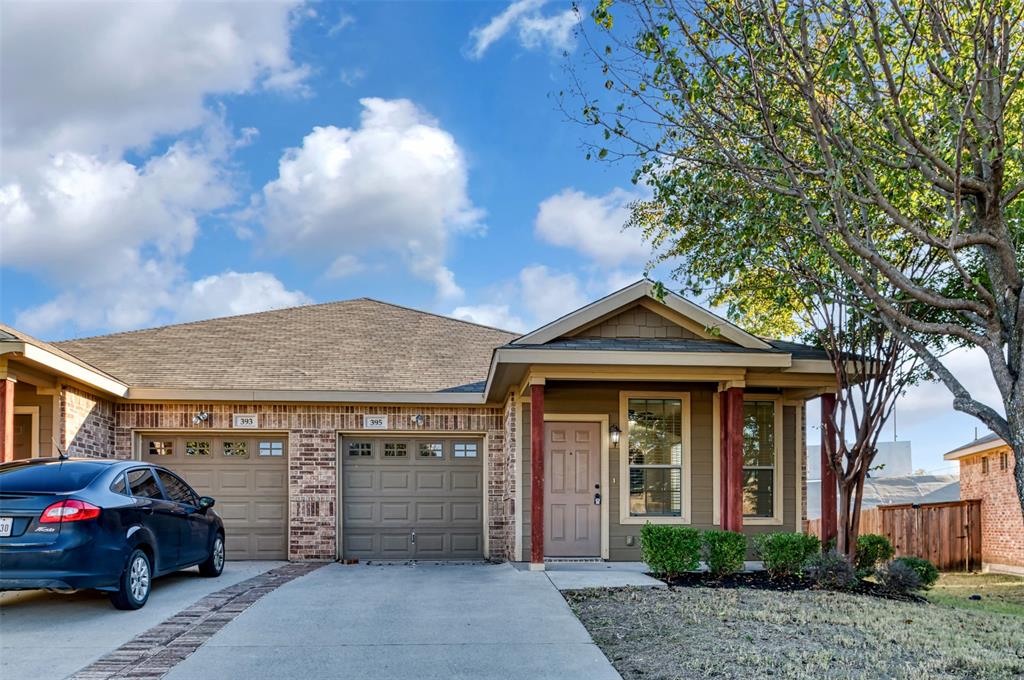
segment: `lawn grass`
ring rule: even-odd
[[[1010,575],[990,574],[972,574],[952,573],[942,575],[934,588],[927,593],[928,599],[936,605],[991,613],[1024,617],[1024,578]],[[973,595],[981,598],[972,600]]]
[[[567,600],[596,642],[624,678],[935,678],[1019,678],[1024,676],[1024,623],[1016,616],[929,603],[905,603],[868,596],[818,591],[775,592],[746,589],[721,590],[687,587],[664,589],[591,589],[567,593]]]

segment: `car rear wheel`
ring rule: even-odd
[[[217,577],[222,573],[225,561],[225,555],[224,538],[222,534],[218,533],[213,544],[210,555],[207,560],[199,565],[199,571],[201,575],[209,577]]]
[[[151,591],[152,574],[150,561],[145,552],[139,549],[135,549],[130,556],[119,582],[119,590],[110,594],[110,599],[114,607],[124,610],[136,610],[145,605]]]

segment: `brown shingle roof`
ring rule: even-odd
[[[298,307],[54,343],[60,348],[108,372],[133,387],[219,389],[316,390],[404,392],[428,392],[445,390],[486,380],[493,349],[517,337],[512,333],[365,298]]]

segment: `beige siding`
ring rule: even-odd
[[[619,391],[666,391],[689,392],[691,397],[692,449],[691,470],[692,526],[699,529],[713,528],[713,439],[715,431],[712,414],[715,385],[696,383],[549,383],[545,390],[545,412],[567,414],[608,414],[610,425],[624,426],[619,420]],[[746,526],[743,532],[749,535],[777,531],[791,531],[795,528],[798,509],[796,495],[796,407],[786,405],[783,410],[783,476],[784,510],[783,525]],[[611,487],[604,496],[609,506],[609,559],[614,560],[640,560],[639,536],[641,525],[624,525],[619,522],[619,447],[611,446],[609,453],[609,474]],[[525,403],[522,422],[523,546],[524,558],[528,559],[531,533],[530,436],[530,406]],[[627,546],[627,537],[634,537],[634,546]]]
[[[36,393],[36,389],[33,385],[18,382],[15,388],[15,406],[38,407],[39,413],[37,424],[39,432],[39,451],[33,453],[34,455],[45,456],[53,455],[55,438],[53,429],[54,421],[54,413],[53,408],[54,398],[51,394],[41,395]]]
[[[579,337],[608,338],[677,338],[696,339],[700,336],[641,306],[637,305],[580,332],[575,335]]]

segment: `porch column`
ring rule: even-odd
[[[12,461],[14,454],[14,401],[16,380],[5,375],[0,380],[0,462]]]
[[[827,451],[830,447],[834,448],[837,442],[837,435],[836,430],[830,418],[835,409],[836,403],[836,393],[826,393],[821,396],[821,449],[820,453],[821,481],[821,539],[823,544],[837,537],[838,532],[837,515],[837,480],[834,472],[829,464]]]
[[[544,415],[544,384],[533,384],[531,388],[531,550],[530,565],[531,569],[544,570],[544,534],[545,528],[544,505],[544,449],[545,441],[544,432],[545,428]]]
[[[742,495],[743,477],[742,470],[743,448],[743,411],[744,389],[739,387],[731,387],[722,393],[721,400],[722,433],[721,458],[721,506],[720,510],[723,529],[729,531],[742,531],[743,523]]]

